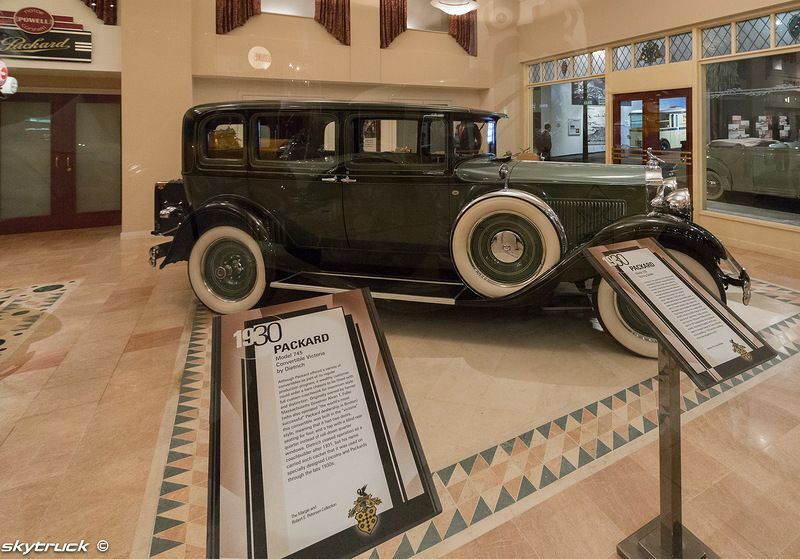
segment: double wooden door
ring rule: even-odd
[[[692,116],[691,89],[676,89],[614,95],[614,140],[613,163],[636,164],[646,164],[648,148],[671,168],[681,184],[690,188],[692,173]]]
[[[102,95],[42,94],[26,93],[13,95],[0,102],[0,234],[110,225],[120,224],[121,171],[120,160],[120,102],[118,96]]]

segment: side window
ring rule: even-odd
[[[260,115],[256,121],[258,144],[256,159],[260,162],[271,162],[334,163],[336,156],[336,145],[337,129],[335,116],[316,113],[282,113]]]
[[[492,121],[485,121],[466,119],[459,119],[453,121],[453,131],[454,153],[456,157],[466,157],[493,152],[495,143],[494,134],[495,123]]]
[[[387,165],[405,167],[443,165],[445,160],[446,142],[446,130],[444,120],[431,120],[403,118],[381,118],[361,117],[350,120],[353,133],[353,144],[350,160],[357,165]]]
[[[205,140],[204,151],[205,159],[244,160],[244,121],[239,115],[223,115],[207,120],[204,125],[204,136]]]

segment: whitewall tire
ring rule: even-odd
[[[717,172],[709,170],[707,171],[706,184],[706,191],[705,195],[707,201],[717,201],[724,198],[726,191],[726,182]]]
[[[485,198],[468,208],[458,217],[451,238],[451,253],[455,267],[462,279],[469,288],[484,297],[495,298],[510,295],[522,289],[559,262],[562,252],[561,238],[553,222],[540,208],[524,199],[506,195]]]
[[[637,315],[626,305],[621,305],[622,301],[607,281],[603,278],[599,284],[595,298],[595,305],[598,317],[605,331],[613,337],[619,343],[634,353],[648,358],[658,358],[658,345],[657,340],[647,333],[649,329]],[[711,293],[717,298],[724,302],[725,295],[709,271],[699,262],[695,258],[677,250],[667,249],[670,254],[680,263]]]
[[[188,264],[188,271],[190,283],[198,299],[210,309],[221,314],[228,314],[250,309],[261,304],[266,297],[269,286],[268,275],[263,253],[258,243],[243,230],[229,226],[220,226],[209,229],[200,236],[191,251]]]

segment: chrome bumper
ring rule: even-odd
[[[726,289],[730,285],[741,287],[743,293],[742,300],[744,305],[748,305],[751,298],[751,279],[745,268],[742,267],[730,253],[726,249],[726,257],[725,261],[734,273],[730,274],[720,270],[720,277]]]

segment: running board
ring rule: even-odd
[[[300,272],[279,280],[271,282],[270,286],[276,289],[280,289],[321,293],[336,293],[369,286],[372,298],[446,305],[456,305],[456,300],[467,288],[460,282],[433,281],[399,278],[390,278],[360,275],[349,275],[321,272]]]

